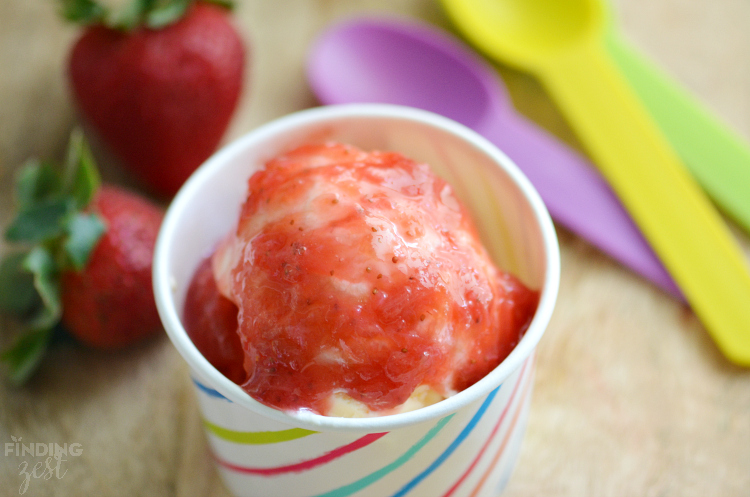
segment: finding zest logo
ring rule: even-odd
[[[18,467],[22,479],[18,494],[24,495],[28,489],[32,478],[49,480],[53,477],[61,479],[66,475],[67,469],[63,470],[62,464],[67,461],[69,456],[76,457],[80,456],[83,451],[81,444],[77,443],[61,445],[57,443],[23,443],[21,437],[11,436],[12,442],[5,443],[5,456],[28,457],[36,459],[44,457],[44,461],[36,461],[32,466],[28,460],[22,460]]]

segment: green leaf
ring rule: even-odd
[[[36,159],[30,159],[19,171],[16,177],[15,192],[15,198],[18,210],[25,210],[40,201],[50,198],[59,193],[61,186],[61,178],[57,169],[51,164],[47,162],[42,162]]]
[[[62,16],[70,21],[86,24],[91,24],[101,22],[107,17],[107,10],[93,0],[61,0],[62,4]]]
[[[48,346],[52,333],[50,328],[46,329],[41,329],[25,333],[18,338],[11,347],[0,354],[0,360],[7,363],[9,370],[8,375],[11,381],[16,384],[21,384],[27,380],[36,369],[40,363]]]
[[[33,275],[23,267],[23,262],[29,253],[26,252],[18,252],[7,255],[0,263],[0,310],[10,313],[21,315],[26,314],[31,311],[34,306],[39,304],[40,300],[35,288]]]
[[[94,158],[82,132],[78,128],[71,133],[68,151],[63,188],[64,193],[74,199],[77,208],[82,209],[89,204],[96,192],[101,182]]]
[[[106,226],[97,214],[86,213],[78,213],[70,218],[66,226],[66,230],[68,234],[63,246],[69,262],[75,271],[79,271],[84,268],[92,251],[106,230]]]
[[[39,202],[20,212],[7,228],[5,234],[6,240],[14,242],[41,242],[47,239],[63,234],[64,223],[65,219],[74,209],[74,202],[69,198],[53,198]]]
[[[11,347],[0,354],[0,360],[8,364],[8,375],[11,381],[17,384],[21,384],[28,379],[38,366],[45,353],[52,336],[52,330],[58,325],[62,312],[59,289],[59,276],[53,256],[49,251],[41,246],[36,246],[22,260],[21,267],[32,275],[34,288],[41,299],[43,303],[28,323],[27,329],[14,343]]]
[[[53,327],[58,322],[62,314],[62,307],[60,297],[59,271],[53,255],[50,251],[42,246],[35,246],[29,253],[22,263],[23,267],[33,275],[34,286],[42,301],[43,305],[29,323],[31,328],[35,330]]]
[[[146,25],[149,29],[160,29],[176,22],[184,16],[190,5],[199,0],[130,0],[116,9],[107,9],[98,4],[95,0],[61,0],[63,6],[62,13],[67,19],[85,24],[102,23],[111,28],[127,31],[135,29],[142,25]],[[202,0],[231,10],[234,5],[233,0]]]
[[[182,18],[193,0],[170,0],[162,1],[156,0],[155,4],[146,16],[146,23],[149,28],[154,29],[159,29],[175,22]]]

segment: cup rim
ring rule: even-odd
[[[560,259],[558,243],[553,223],[543,202],[530,182],[515,164],[493,144],[471,129],[450,119],[428,111],[405,106],[386,104],[342,104],[316,107],[298,111],[273,120],[245,134],[219,150],[195,171],[174,197],[165,214],[156,242],[153,263],[153,288],[158,311],[165,329],[171,341],[187,364],[226,398],[259,414],[285,424],[315,431],[347,431],[380,432],[441,418],[485,396],[513,373],[534,351],[550,320],[558,293],[560,273]],[[169,262],[180,215],[205,182],[241,151],[264,142],[292,130],[312,124],[355,117],[370,118],[394,118],[413,122],[442,130],[467,142],[489,158],[509,176],[530,206],[542,236],[546,265],[537,310],[525,334],[509,355],[497,367],[476,383],[464,390],[435,404],[407,412],[374,417],[348,418],[325,416],[307,411],[287,412],[270,407],[254,399],[239,386],[217,371],[198,350],[188,336],[181,322],[180,313],[174,300]]]

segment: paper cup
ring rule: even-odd
[[[486,496],[499,494],[510,475],[518,455],[526,423],[534,369],[534,350],[552,314],[559,284],[559,252],[553,225],[539,196],[517,167],[497,148],[470,129],[435,114],[412,108],[375,104],[320,107],[295,113],[260,127],[222,149],[197,170],[177,194],[165,216],[156,247],[154,263],[154,289],[159,312],[170,338],[189,366],[210,444],[227,488],[237,496],[281,497],[342,496]],[[364,148],[397,151],[415,160],[428,162],[436,173],[444,177],[471,211],[484,242],[496,263],[541,293],[538,309],[523,339],[501,364],[475,385],[439,403],[407,413],[371,418],[343,418],[280,411],[259,403],[214,368],[193,345],[180,322],[187,287],[198,264],[235,224],[249,176],[269,159],[303,143],[333,140]]]

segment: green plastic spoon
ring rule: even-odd
[[[747,232],[750,233],[750,145],[717,117],[697,99],[627,42],[611,22],[607,39],[607,49],[624,75],[685,164],[706,192],[722,210]]]
[[[750,366],[750,272],[741,250],[723,220],[673,150],[607,52],[605,41],[607,15],[602,0],[442,0],[447,12],[465,36],[490,56],[534,73],[543,83],[579,136],[593,159],[683,292],[697,315],[727,358],[735,363]]]

